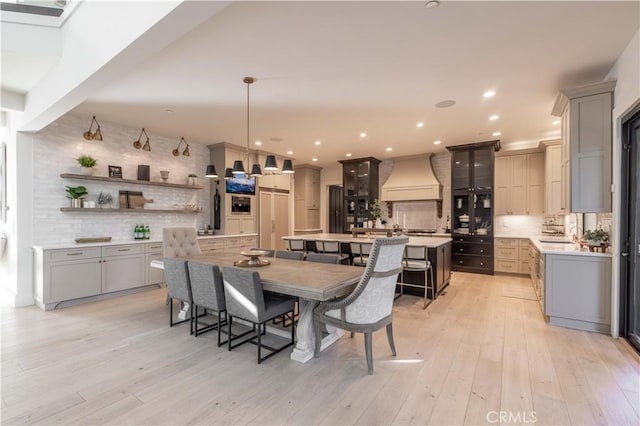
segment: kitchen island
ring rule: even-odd
[[[422,246],[427,247],[429,261],[433,265],[435,284],[434,286],[436,293],[440,293],[449,283],[451,275],[451,238],[447,237],[415,236],[409,236],[409,245]],[[350,255],[349,243],[354,242],[373,242],[373,238],[360,237],[355,238],[350,234],[328,233],[316,233],[318,234],[296,235],[283,237],[284,240],[299,240],[304,241],[306,247],[306,241],[314,242],[317,241],[335,241],[340,242],[344,252],[348,252]],[[424,274],[420,272],[405,272],[405,283],[424,285]],[[420,296],[424,294],[423,290],[413,287],[405,287],[404,290],[407,294],[414,294]],[[435,297],[429,291],[427,295],[430,299]]]

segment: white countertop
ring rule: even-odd
[[[43,250],[66,249],[73,249],[87,247],[96,247],[120,245],[147,243],[158,243],[162,244],[162,239],[150,239],[148,240],[113,240],[109,242],[83,243],[70,243],[57,245],[41,246],[33,246],[33,250]],[[197,239],[210,239],[234,237],[251,236],[257,236],[258,234],[255,233],[251,234],[218,235],[211,235],[197,236]]]
[[[283,239],[298,240],[315,240],[338,241],[347,243],[350,242],[361,242],[374,241],[373,237],[368,239],[365,237],[354,238],[351,234],[327,233],[316,233],[318,234],[295,235],[282,237]],[[453,240],[449,237],[430,237],[432,236],[424,237],[417,237],[410,236],[408,244],[412,245],[425,246],[430,248],[437,247]]]
[[[610,257],[613,255],[608,252],[603,253],[599,252],[590,252],[587,248],[581,249],[580,245],[574,242],[566,243],[551,243],[541,242],[541,240],[562,240],[564,238],[543,236],[541,237],[537,236],[528,238],[542,254],[558,254],[582,256],[605,257]]]

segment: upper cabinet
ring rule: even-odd
[[[341,160],[343,167],[343,199],[345,216],[344,227],[344,231],[347,232],[353,227],[365,227],[367,221],[372,219],[370,215],[370,206],[374,200],[379,198],[379,178],[378,169],[381,161],[372,157],[350,160]]]
[[[561,213],[611,212],[611,185],[612,181],[611,164],[612,140],[612,113],[613,97],[616,81],[610,81],[561,91],[551,113],[562,118],[561,153]]]
[[[301,230],[304,229],[320,229],[320,190],[321,168],[309,165],[296,166],[294,180],[295,206],[294,217],[295,229]]]
[[[544,152],[532,152],[515,151],[503,153],[495,158],[495,215],[535,215],[544,213],[544,191],[545,187],[544,174]]]
[[[493,144],[489,147],[479,148],[452,152],[452,190],[484,191],[493,189]]]
[[[543,141],[542,143],[545,147],[545,213],[549,215],[555,215],[562,214],[561,200],[562,196],[562,157],[560,141]]]

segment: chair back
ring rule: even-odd
[[[254,271],[231,267],[223,267],[222,273],[224,286],[226,306],[227,311],[230,315],[255,322],[261,322],[265,312],[265,308],[264,295],[260,278],[259,273]]]
[[[341,254],[341,249],[339,241],[335,241],[317,240],[316,243],[319,252],[324,253],[330,253]]]
[[[393,301],[398,274],[402,271],[402,263],[405,246],[408,240],[406,236],[398,237],[384,237],[375,239],[370,254],[365,271],[360,281],[354,290],[344,301],[348,303],[345,307],[345,321],[357,324],[372,324],[392,314]]]
[[[169,297],[192,303],[192,293],[190,284],[189,273],[186,260],[175,258],[163,258],[164,267],[164,271]]]
[[[351,242],[350,245],[351,252],[353,256],[354,264],[365,265],[369,257],[370,253],[372,249],[373,243],[367,242]]]
[[[304,240],[296,240],[286,239],[285,241],[287,250],[292,251],[305,251]]]
[[[195,228],[191,227],[171,227],[167,228],[163,228],[163,255],[165,258],[172,257],[182,257],[201,254],[201,251],[197,239],[197,233]]]
[[[200,307],[213,310],[219,312],[225,310],[225,297],[221,271],[217,265],[204,264],[199,262],[189,261],[188,266],[193,302]]]
[[[430,266],[430,262],[428,260],[428,248],[425,246],[413,246],[407,245],[405,248],[405,253],[403,263],[403,267],[406,269],[419,269],[419,270],[428,268]]]
[[[301,251],[291,251],[277,250],[275,253],[275,258],[287,259],[294,260],[303,260],[305,256],[305,253]]]
[[[306,257],[306,261],[321,263],[332,264],[339,264],[341,260],[341,256],[337,254],[310,253],[308,253]]]

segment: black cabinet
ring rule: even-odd
[[[461,271],[493,274],[493,222],[494,154],[499,148],[499,140],[461,146],[447,147],[452,153],[451,177],[452,189],[452,270]]]
[[[350,232],[352,227],[366,227],[367,220],[372,220],[370,211],[371,205],[375,199],[379,198],[379,179],[378,168],[381,161],[372,157],[339,161],[343,166],[343,199],[344,207],[343,232]]]
[[[428,248],[427,256],[432,265],[434,276],[436,293],[440,293],[449,283],[451,275],[451,257],[452,243],[449,242],[437,247],[432,247]],[[408,271],[404,273],[405,282],[415,284],[424,285],[424,272]],[[404,293],[420,296],[424,296],[424,289],[413,287],[404,287]],[[426,297],[433,299],[433,294],[429,290]]]

